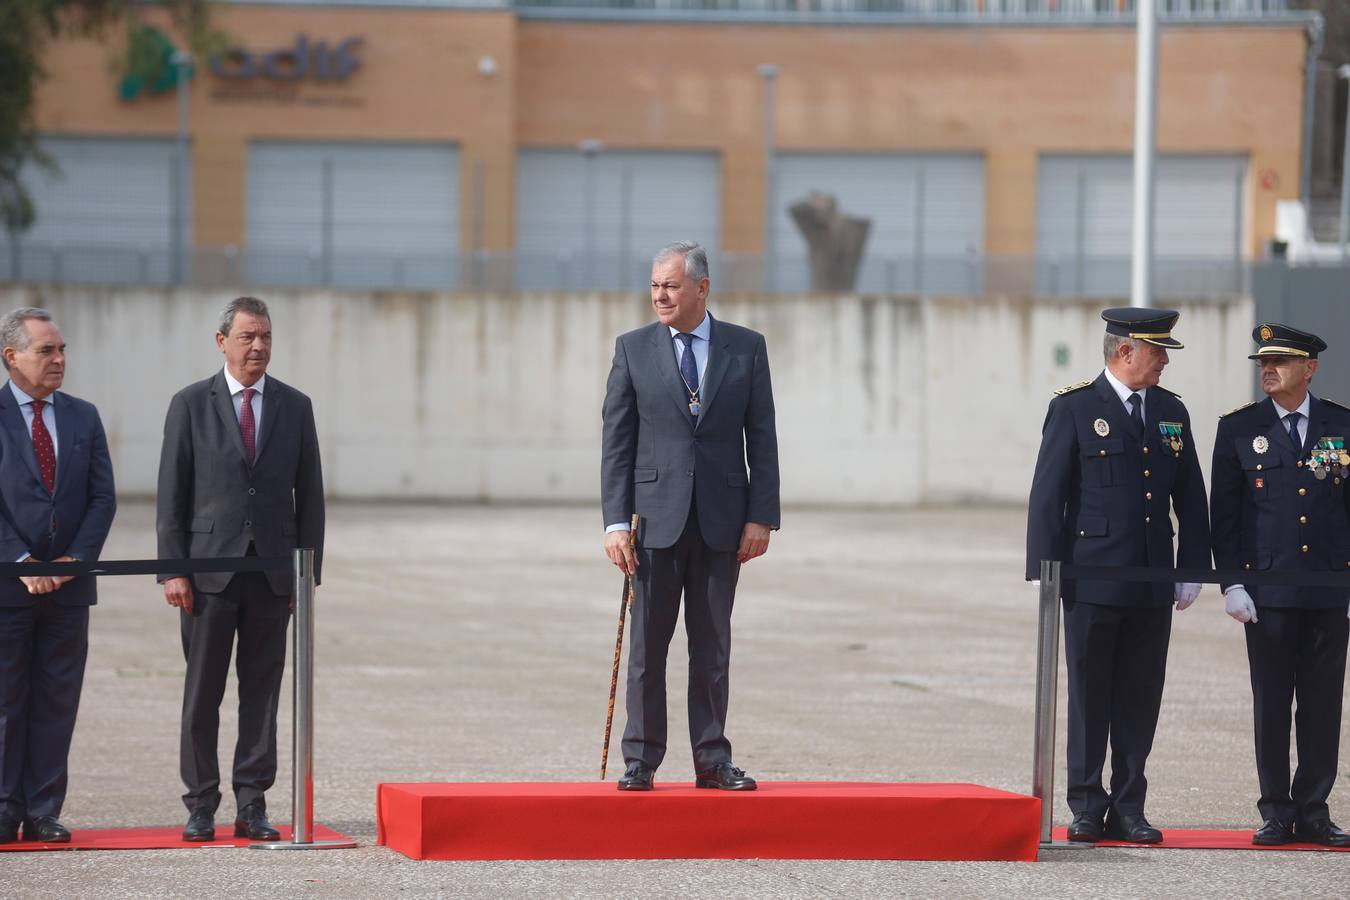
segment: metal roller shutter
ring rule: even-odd
[[[1042,155],[1038,176],[1037,235],[1037,284],[1043,293],[1092,296],[1128,296],[1130,292],[1130,261],[1132,241],[1133,179],[1132,159],[1126,156],[1074,156]],[[1242,290],[1243,196],[1247,161],[1237,156],[1159,156],[1156,167],[1155,262],[1155,295],[1162,297],[1231,293]]]
[[[292,285],[322,284],[343,287],[458,288],[460,269],[460,215],[459,154],[455,146],[358,143],[254,141],[249,144],[247,195],[247,260],[250,281],[261,284]]]
[[[167,282],[172,277],[174,145],[173,140],[44,137],[39,144],[60,166],[56,175],[29,165],[22,175],[36,206],[36,224],[13,243],[0,228],[0,277],[60,281],[158,283]],[[180,247],[191,247],[191,154],[184,179],[188,192]]]
[[[774,225],[775,287],[780,290],[807,290],[810,283],[806,244],[788,210],[814,190],[834,195],[842,213],[872,220],[858,276],[857,289],[864,292],[943,293],[971,294],[980,291],[979,263],[984,241],[984,176],[982,156],[966,154],[929,155],[780,153],[777,158],[777,213]]]
[[[524,289],[643,289],[649,277],[651,256],[660,247],[677,240],[695,240],[707,247],[716,280],[720,239],[720,161],[717,154],[605,150],[587,155],[575,150],[521,150],[517,157],[516,222],[517,286]]]

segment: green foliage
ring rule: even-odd
[[[173,88],[172,69],[165,82],[163,44],[147,33],[141,17],[148,10],[165,9],[177,32],[186,35],[191,53],[199,56],[222,41],[210,27],[210,0],[0,0],[0,223],[12,236],[32,226],[37,212],[19,174],[27,162],[55,172],[55,163],[41,151],[36,139],[34,109],[36,89],[45,72],[42,66],[43,52],[53,38],[78,36],[103,37],[116,24],[126,24],[128,48],[123,75],[157,92]],[[163,33],[150,28],[163,42]]]

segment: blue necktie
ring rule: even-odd
[[[1288,432],[1296,454],[1301,454],[1302,446],[1302,442],[1298,435],[1297,427],[1302,414],[1298,412],[1293,412],[1286,415],[1286,420],[1288,427]]]
[[[1132,420],[1142,433],[1144,425],[1141,412],[1142,399],[1138,393],[1132,393],[1128,399],[1131,409],[1131,416]]]
[[[683,345],[679,367],[680,372],[692,399],[697,395],[699,384],[696,362],[692,348],[692,344],[695,335],[686,333],[679,333],[675,336]]]

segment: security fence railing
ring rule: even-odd
[[[356,290],[645,291],[650,274],[650,256],[561,252],[551,255],[483,252],[396,254],[355,250],[329,252],[252,247],[194,250],[180,268],[183,282],[200,286],[276,288],[330,288]],[[971,254],[910,256],[869,255],[862,260],[852,285],[839,286],[831,292],[878,294],[975,296],[992,295],[1123,297],[1130,293],[1130,261],[1127,256],[1031,257]],[[0,281],[169,285],[176,281],[169,249],[23,242],[0,250]],[[815,291],[809,259],[803,254],[766,257],[760,254],[712,253],[710,258],[714,287],[721,291],[797,294]],[[1156,297],[1219,297],[1246,294],[1249,288],[1250,264],[1233,258],[1162,258],[1155,261]]]
[[[775,16],[905,18],[920,20],[964,18],[990,22],[1033,20],[1108,20],[1134,17],[1135,0],[515,0],[511,5],[523,15],[580,14],[659,17],[664,14],[685,16],[732,17]],[[1158,7],[1161,18],[1174,20],[1247,19],[1305,15],[1290,10],[1287,0],[1161,0]]]

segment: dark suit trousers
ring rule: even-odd
[[[1153,743],[1164,685],[1172,607],[1139,609],[1098,605],[1077,601],[1065,601],[1065,654],[1068,671],[1067,760],[1067,800],[1072,812],[1102,818],[1110,808],[1120,815],[1143,815],[1147,786],[1144,768]],[[1111,750],[1110,795],[1101,786],[1108,740]]]
[[[683,594],[689,657],[688,716],[695,771],[702,772],[731,759],[731,746],[724,733],[728,706],[732,608],[740,565],[734,552],[713,551],[704,542],[698,526],[696,509],[692,505],[684,531],[672,547],[656,550],[639,549],[632,620],[626,694],[627,722],[622,745],[626,762],[641,760],[654,769],[659,767],[667,750],[666,661]]]
[[[1263,818],[1275,818],[1288,823],[1321,821],[1329,818],[1327,800],[1336,778],[1344,680],[1350,624],[1343,610],[1258,607],[1258,621],[1244,625],[1254,703],[1256,758],[1261,795],[1257,806]],[[1291,707],[1296,697],[1298,710],[1294,718],[1298,764],[1291,786],[1289,751]]]
[[[67,761],[77,715],[88,648],[89,606],[63,606],[50,599],[41,599],[31,606],[0,608],[0,812],[14,819],[61,815],[67,787]]]
[[[186,664],[180,747],[180,773],[187,790],[182,799],[189,810],[205,805],[214,811],[221,800],[217,747],[220,705],[223,699],[233,646],[237,635],[236,671],[239,697],[238,733],[233,765],[233,788],[239,809],[252,802],[264,802],[264,794],[274,783],[277,769],[276,718],[286,654],[289,598],[276,596],[262,573],[238,573],[220,594],[196,592],[193,615],[181,614],[182,638]]]

